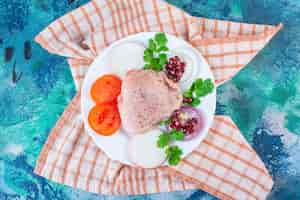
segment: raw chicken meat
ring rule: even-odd
[[[127,72],[125,78],[123,79],[121,93],[118,100],[118,105],[122,123],[123,129],[130,133],[143,133],[165,118],[170,116],[172,112],[180,107],[182,102],[182,96],[178,84],[167,78],[164,72],[157,72],[150,70],[132,70]]]

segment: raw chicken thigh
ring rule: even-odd
[[[164,72],[157,72],[150,70],[132,70],[127,72],[125,78],[123,79],[121,93],[118,100],[118,105],[122,123],[124,130],[130,133],[143,133],[165,118],[170,116],[173,111],[181,106],[182,100],[181,92],[178,84],[167,78]]]

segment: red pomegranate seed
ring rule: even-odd
[[[165,68],[166,74],[168,78],[176,82],[178,82],[181,78],[184,72],[185,68],[185,63],[183,61],[182,62],[178,56],[173,56],[175,57],[171,57],[168,61]]]

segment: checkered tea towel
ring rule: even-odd
[[[221,199],[265,199],[272,187],[273,182],[264,165],[256,153],[247,142],[229,116],[216,116],[207,136],[201,144],[175,167],[161,167],[153,169],[144,169],[131,167],[112,160],[99,149],[85,131],[80,112],[80,93],[78,93],[66,109],[51,132],[36,163],[35,173],[60,183],[95,193],[123,195],[156,193],[199,188]],[[213,72],[217,85],[229,80],[257,54],[281,27],[281,25],[274,26],[247,24],[193,17],[182,11],[160,0],[94,0],[58,19],[47,27],[36,37],[36,41],[43,47],[52,53],[67,57],[77,89],[81,87],[82,81],[92,61],[102,50],[113,42],[128,35],[140,32],[158,31],[172,34],[184,39],[196,47],[207,60]]]

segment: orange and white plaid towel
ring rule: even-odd
[[[66,109],[52,131],[37,161],[35,173],[60,183],[92,192],[106,194],[116,194],[121,195],[154,193],[199,188],[221,199],[265,199],[272,187],[273,182],[264,165],[256,153],[247,142],[231,119],[227,116],[215,116],[213,124],[208,135],[203,142],[176,167],[162,167],[154,169],[143,169],[130,167],[109,159],[93,142],[84,129],[80,113],[80,93],[78,93]],[[257,54],[281,27],[281,25],[277,26],[246,24],[192,17],[178,9],[158,0],[94,0],[58,19],[47,27],[35,39],[49,52],[67,57],[77,89],[80,89],[84,76],[91,62],[106,47],[113,42],[128,35],[140,32],[157,31],[170,33],[183,38],[196,47],[208,61],[214,74],[217,86],[218,85],[231,78]]]

